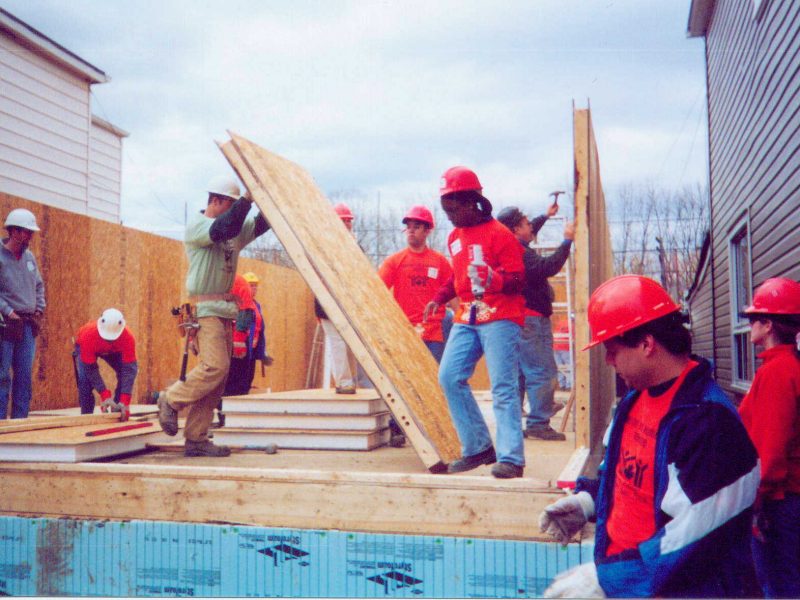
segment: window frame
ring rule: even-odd
[[[728,256],[730,268],[729,289],[730,311],[731,387],[738,392],[745,393],[749,390],[755,371],[755,347],[749,340],[750,329],[748,320],[738,314],[751,304],[753,291],[752,278],[752,242],[749,212],[747,212],[736,222],[728,239]],[[741,356],[742,344],[746,345],[747,357]],[[747,253],[746,257],[742,254],[743,242],[745,242]],[[745,298],[740,297],[742,291]]]

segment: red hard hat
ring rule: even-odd
[[[416,220],[428,224],[430,228],[434,228],[434,219],[430,210],[426,207],[422,205],[414,205],[409,210],[403,219],[402,222],[405,226],[409,220]]]
[[[610,279],[598,286],[591,296],[588,304],[587,313],[592,338],[585,350],[622,334],[630,330],[680,309],[662,286],[652,279],[637,275],[622,275]]]
[[[787,278],[770,278],[757,288],[754,295],[752,305],[745,309],[744,314],[751,314],[800,315],[800,283]]]
[[[333,206],[334,210],[341,220],[346,221],[348,220],[351,221],[355,218],[349,207],[344,203],[338,203]]]
[[[447,170],[442,176],[440,184],[440,196],[444,196],[453,192],[470,191],[482,192],[482,186],[476,174],[471,170],[462,166],[455,166]]]

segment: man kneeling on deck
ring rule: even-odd
[[[748,597],[754,594],[749,544],[753,503],[760,480],[758,455],[731,402],[713,379],[709,362],[691,354],[691,337],[682,314],[664,289],[653,280],[635,275],[621,275],[601,284],[591,296],[587,310],[592,339],[585,349],[603,343],[607,361],[624,380],[630,391],[619,403],[606,439],[608,445],[597,479],[578,478],[575,494],[547,506],[540,519],[540,528],[564,545],[589,520],[596,520],[594,561],[560,574],[545,592],[545,597]]]
[[[81,414],[92,414],[96,405],[93,390],[98,392],[102,401],[100,406],[103,412],[120,412],[123,421],[127,420],[130,412],[131,394],[138,370],[134,336],[126,324],[123,314],[115,308],[106,309],[97,321],[91,321],[82,326],[77,335],[73,355],[75,366]],[[100,357],[116,372],[117,384],[113,399],[111,391],[107,389],[99,370],[98,360]]]

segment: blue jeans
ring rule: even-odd
[[[93,387],[87,371],[89,366],[76,357],[77,382],[81,414],[93,414],[95,406],[95,398],[93,392]],[[98,359],[102,358],[114,371],[116,375],[118,383],[114,395],[114,401],[119,403],[120,389],[119,385],[122,360],[120,353],[114,353],[107,355],[101,355]],[[76,345],[76,352],[80,351]]]
[[[6,418],[8,409],[9,391],[12,399],[12,411],[11,418],[27,418],[32,394],[32,373],[35,351],[35,340],[30,323],[25,322],[23,326],[23,335],[20,341],[3,340],[0,344],[0,418]]]
[[[526,422],[527,427],[548,425],[551,417],[557,412],[554,404],[555,382],[558,372],[553,353],[553,340],[550,319],[546,317],[528,316],[525,320],[525,325],[521,332],[520,343],[520,368],[524,379],[530,407]]]
[[[518,383],[519,346],[520,326],[511,321],[501,320],[479,325],[454,324],[444,351],[439,371],[439,380],[447,399],[451,415],[461,443],[462,457],[471,456],[479,453],[492,445],[490,433],[468,383],[481,356],[485,354],[491,386],[494,412],[497,424],[496,451],[498,461],[511,463],[520,466],[525,465]]]
[[[766,598],[800,598],[800,495],[787,494],[784,500],[765,500],[758,521],[766,542],[761,542],[753,537],[752,550],[757,576]]]
[[[428,341],[424,340],[425,345],[429,350],[437,363],[441,363],[443,353],[445,344],[444,342],[432,341]]]

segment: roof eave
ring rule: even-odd
[[[91,84],[108,82],[110,78],[101,70],[97,68],[6,11],[0,8],[0,31],[5,31],[29,46],[35,51],[41,53],[79,76]]]
[[[689,17],[687,25],[687,37],[701,37],[706,35],[711,16],[714,8],[714,0],[692,0],[689,13]]]

